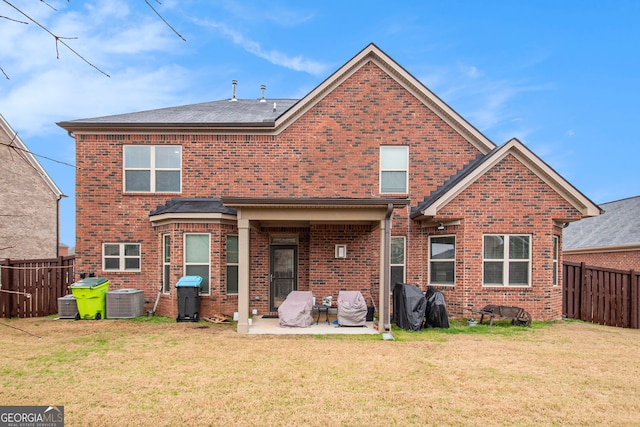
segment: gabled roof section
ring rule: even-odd
[[[621,249],[635,247],[640,247],[640,196],[619,200],[599,205],[605,212],[599,216],[585,219],[569,225],[563,232],[563,250],[596,249]]]
[[[439,98],[417,79],[375,45],[371,43],[314,89],[301,100],[287,99],[225,100],[102,117],[59,122],[58,125],[70,132],[148,132],[152,131],[181,132],[226,131],[232,133],[280,133],[363,66],[372,61],[447,123],[482,153],[487,155],[496,145]]]
[[[58,200],[62,197],[66,197],[50,176],[48,174],[18,135],[11,127],[4,117],[0,113],[0,144],[15,149],[17,154],[23,158],[38,174],[56,197]]]
[[[373,62],[393,78],[402,86],[432,110],[436,114],[458,132],[482,153],[486,154],[497,146],[412,75],[374,44],[371,43],[302,99],[292,108],[276,119],[276,128],[284,128],[311,108],[335,88],[351,76],[369,61]]]
[[[412,210],[411,219],[427,219],[435,217],[439,210],[454,199],[463,191],[508,155],[512,155],[560,195],[569,203],[580,212],[583,218],[595,216],[601,214],[601,209],[531,151],[517,139],[513,138],[502,146],[493,150],[483,158],[472,162],[452,178],[442,187],[438,189],[425,199],[422,203]]]

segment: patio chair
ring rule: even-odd
[[[312,314],[313,300],[312,291],[292,291],[287,296],[285,300],[278,308],[278,314],[279,320],[278,325],[282,327],[310,327],[314,322]]]
[[[337,304],[337,320],[339,326],[366,326],[367,307],[366,302],[362,294],[358,291],[340,291],[338,295]]]

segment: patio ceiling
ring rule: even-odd
[[[376,198],[371,199],[333,198],[257,198],[222,197],[224,206],[237,209],[239,219],[249,220],[253,228],[283,227],[308,227],[313,224],[360,224],[369,225],[371,229],[377,228],[385,217],[390,206],[395,207],[404,207],[410,203],[407,199]]]

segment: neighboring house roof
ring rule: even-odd
[[[620,249],[640,247],[640,196],[632,197],[599,205],[605,212],[598,217],[590,218],[571,224],[563,230],[563,250],[568,251],[577,250],[595,250],[607,248],[612,249]]]
[[[527,167],[565,199],[581,213],[583,217],[597,216],[601,213],[601,209],[556,172],[518,140],[513,138],[502,146],[493,150],[484,157],[480,156],[466,166],[430,195],[426,197],[424,201],[412,210],[411,219],[427,219],[436,216],[439,210],[456,197],[469,186],[508,155],[512,155]]]
[[[20,138],[17,133],[13,130],[4,117],[0,113],[0,145],[4,145],[15,149],[17,154],[24,158],[35,170],[58,200],[59,198],[66,197],[61,190],[55,183],[38,161],[35,156],[31,153],[24,142]]]
[[[146,131],[168,129],[190,130],[194,132],[206,130],[212,131],[228,130],[278,133],[285,129],[342,83],[370,61],[374,63],[456,130],[482,153],[487,155],[496,145],[485,136],[373,43],[371,43],[303,98],[299,100],[289,99],[280,99],[230,100],[218,101],[126,114],[61,122],[57,124],[70,132],[113,131],[118,129],[132,131]]]

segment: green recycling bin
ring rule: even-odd
[[[75,320],[86,319],[93,319],[98,320],[105,318],[106,308],[106,295],[108,291],[109,283],[108,279],[97,277],[89,277],[81,280],[69,286],[69,288],[76,299],[78,309],[78,313]]]

